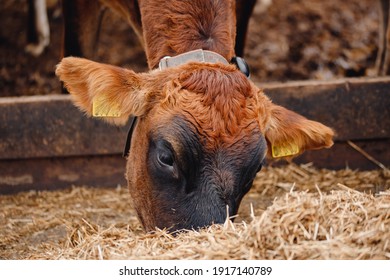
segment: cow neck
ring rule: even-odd
[[[160,60],[165,55],[176,56],[187,52],[191,50],[202,49],[216,52],[224,57],[229,61],[234,55],[234,50],[236,30],[235,0],[210,0],[206,1],[202,0],[174,0],[170,1],[162,0],[138,0],[140,10],[145,50],[149,68],[157,68]]]
[[[215,52],[210,51],[206,50],[198,49],[192,51],[186,52],[173,57],[169,56],[166,56],[161,59],[159,63],[159,69],[162,70],[167,68],[174,67],[190,62],[197,62],[216,63],[220,63],[228,65],[229,63],[223,56]]]

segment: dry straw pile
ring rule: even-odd
[[[67,190],[48,192],[31,192],[10,196],[0,196],[0,259],[390,259],[390,175],[388,170],[361,172],[346,169],[338,171],[318,170],[308,165],[289,165],[284,167],[269,167],[260,172],[251,191],[244,200],[238,216],[234,222],[227,220],[224,225],[215,225],[199,231],[187,231],[173,236],[160,229],[153,233],[144,233],[129,202],[129,195],[126,188],[96,188],[76,187]]]

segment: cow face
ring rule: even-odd
[[[249,191],[256,173],[260,170],[266,151],[266,140],[255,123],[249,125],[246,131],[241,131],[234,135],[229,135],[230,139],[216,139],[202,132],[195,115],[178,114],[164,110],[165,115],[151,113],[150,120],[140,120],[133,137],[132,149],[128,158],[127,175],[130,191],[140,219],[147,229],[170,227],[173,230],[185,228],[197,228],[216,223],[222,223],[226,219],[227,213],[231,216],[236,214],[241,200],[245,193]]]
[[[292,150],[296,153],[300,153],[307,149],[316,149],[331,146],[333,133],[331,129],[317,122],[311,121],[293,112],[274,104],[234,66],[221,64],[191,63],[161,71],[157,70],[144,74],[137,74],[131,71],[78,58],[65,58],[59,65],[56,72],[74,98],[75,104],[88,114],[117,115],[108,121],[126,121],[131,114],[139,118],[133,134],[126,174],[133,202],[141,222],[146,230],[152,230],[158,227],[172,230],[197,228],[224,221],[228,215],[236,215],[242,197],[249,191],[256,174],[261,168],[264,158],[273,151]]]

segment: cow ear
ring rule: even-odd
[[[332,146],[334,133],[332,129],[318,122],[309,120],[298,114],[283,107],[270,103],[270,117],[265,134],[268,144],[268,156],[275,158],[292,157],[302,153],[306,150],[311,150],[315,149],[328,148]]]
[[[142,89],[144,75],[136,73],[130,70],[105,64],[94,62],[86,59],[73,57],[66,57],[57,65],[56,74],[62,82],[71,95],[74,103],[83,111],[87,113],[89,116],[102,117],[110,122],[119,123],[125,123],[130,115],[139,116],[145,113],[147,105],[145,93]]]

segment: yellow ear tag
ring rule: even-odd
[[[272,146],[272,154],[273,158],[276,158],[290,156],[295,155],[299,153],[299,147],[294,143],[288,143],[290,144],[276,146]]]
[[[95,117],[119,117],[121,116],[119,108],[119,106],[117,103],[109,102],[103,93],[98,95],[93,98],[93,102],[92,115]]]

